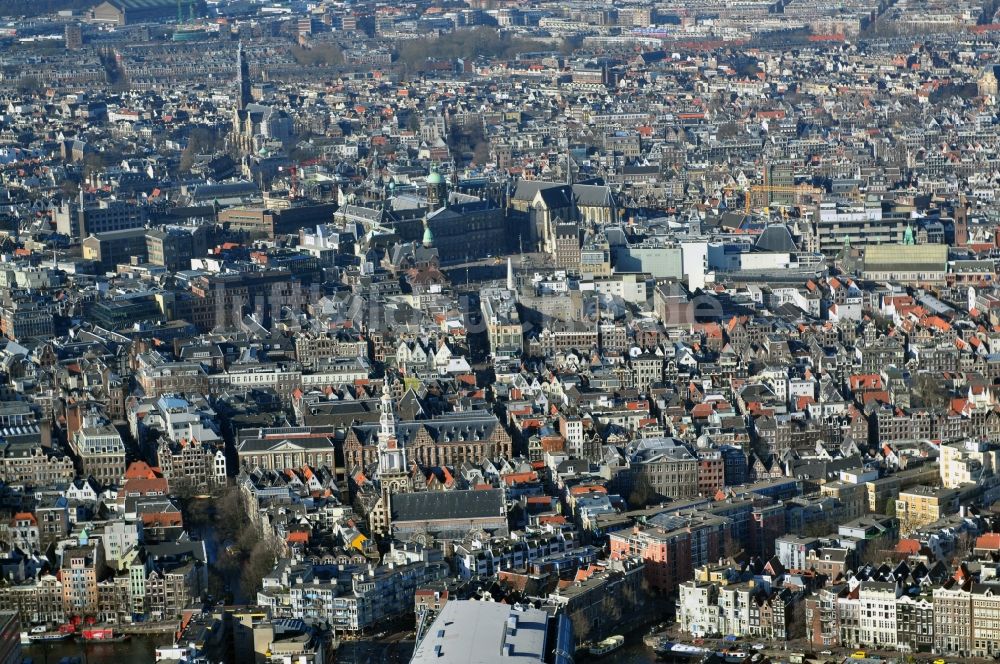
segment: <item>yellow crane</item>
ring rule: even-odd
[[[782,186],[755,184],[743,189],[745,214],[749,214],[753,206],[754,199],[760,194],[772,194],[776,193],[787,194],[793,194],[795,204],[801,204],[806,198],[814,202],[819,200],[824,192],[819,188],[808,185]],[[722,190],[728,194],[734,192],[739,187],[727,186]],[[767,205],[768,201],[764,200],[762,205]]]

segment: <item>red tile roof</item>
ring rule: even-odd
[[[980,549],[984,549],[992,551],[1000,551],[1000,533],[987,533],[978,537],[977,536],[975,548]]]

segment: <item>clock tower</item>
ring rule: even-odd
[[[381,495],[380,506],[375,511],[380,513],[373,520],[373,528],[388,533],[391,525],[391,495],[410,492],[409,466],[405,449],[398,437],[397,423],[392,398],[390,394],[388,382],[384,385],[380,403],[380,426],[378,434],[378,458],[377,477]]]

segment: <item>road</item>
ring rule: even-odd
[[[851,654],[862,650],[868,658],[877,658],[895,662],[904,658],[908,661],[930,662],[941,658],[952,664],[956,658],[945,657],[929,652],[910,653],[899,650],[876,650],[868,648],[817,646],[810,645],[805,638],[800,638],[783,641],[779,644],[763,637],[744,637],[732,642],[719,638],[695,638],[680,632],[676,625],[672,625],[660,634],[665,638],[674,642],[716,650],[728,649],[748,653],[760,652],[773,661],[786,661],[790,653],[799,652],[811,652],[822,658],[832,662],[849,662]],[[962,662],[995,663],[994,659],[962,658]],[[763,645],[762,649],[755,649],[753,645]]]
[[[246,604],[250,598],[245,597],[240,586],[241,582],[240,568],[223,568],[217,564],[222,552],[222,544],[218,539],[218,534],[215,528],[208,526],[192,529],[192,534],[197,539],[204,540],[209,567],[221,576],[223,588],[231,596],[213,598],[217,601],[224,601],[234,604]]]
[[[497,257],[443,265],[441,269],[455,287],[465,284],[476,284],[487,281],[500,281],[506,278],[508,255],[501,255]],[[529,272],[546,267],[552,268],[552,258],[543,253],[526,253],[510,255],[515,272]]]

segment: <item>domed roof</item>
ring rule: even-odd
[[[444,183],[444,180],[441,174],[436,170],[432,170],[429,174],[427,178],[427,183],[430,185],[439,185]]]
[[[424,232],[422,241],[425,246],[431,246],[434,240],[432,232],[429,226],[425,224]]]

